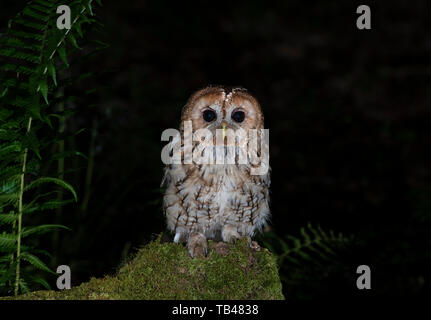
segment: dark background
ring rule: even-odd
[[[162,172],[160,135],[164,129],[178,127],[181,109],[192,92],[209,84],[238,85],[245,87],[259,99],[265,115],[265,127],[270,129],[270,144],[272,175],[272,222],[270,230],[279,237],[298,236],[300,228],[308,223],[356,237],[355,241],[332,260],[318,266],[304,267],[291,273],[288,264],[281,267],[285,295],[289,298],[341,297],[360,294],[373,296],[422,295],[429,289],[431,202],[430,155],[431,125],[431,67],[430,4],[426,1],[365,2],[343,1],[306,2],[302,1],[264,2],[204,2],[198,3],[131,0],[127,1],[104,1],[104,6],[96,11],[105,26],[101,38],[111,46],[73,72],[94,72],[93,77],[75,88],[75,94],[94,88],[87,105],[72,106],[80,111],[65,127],[72,132],[84,127],[88,129],[65,143],[67,148],[76,149],[90,156],[95,163],[89,188],[85,187],[88,162],[80,158],[66,160],[66,167],[79,170],[66,174],[66,180],[79,190],[80,203],[63,208],[56,220],[72,228],[70,232],[61,232],[57,241],[48,237],[40,243],[54,255],[51,265],[66,264],[72,268],[72,283],[76,285],[91,278],[113,273],[124,258],[165,229],[159,188]],[[360,264],[370,265],[372,273],[372,290],[363,293],[356,289],[356,267]],[[2,28],[25,5],[25,1],[2,1],[0,16]],[[356,8],[362,4],[370,5],[372,14],[372,30],[358,30]],[[51,217],[44,215],[44,221],[52,222]]]

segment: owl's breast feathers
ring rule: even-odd
[[[163,182],[167,187],[164,197],[164,211],[166,215],[168,228],[176,233],[187,234],[192,231],[198,230],[205,233],[206,237],[213,238],[220,229],[227,224],[234,225],[242,236],[252,236],[265,225],[270,214],[269,207],[269,195],[270,177],[269,173],[260,176],[250,174],[250,167],[246,165],[225,164],[195,165],[171,164],[166,167]]]

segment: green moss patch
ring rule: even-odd
[[[145,300],[158,299],[262,299],[284,299],[275,258],[268,250],[264,249],[258,251],[250,249],[246,241],[239,241],[234,245],[209,241],[209,255],[204,258],[190,258],[186,249],[183,245],[171,243],[162,243],[159,239],[150,243],[138,251],[134,257],[123,265],[115,276],[107,276],[101,279],[94,278],[89,281],[69,290],[59,291],[39,291],[16,297],[20,299],[53,299],[57,300],[68,299],[90,300],[99,299],[141,299]],[[16,299],[11,296],[5,299]]]

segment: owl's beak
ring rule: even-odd
[[[223,141],[224,141],[226,134],[226,122],[223,121],[222,124],[222,133]]]

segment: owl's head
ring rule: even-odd
[[[192,121],[193,130],[205,128],[209,130],[215,134],[215,130],[220,129],[234,129],[232,130],[242,129],[246,130],[251,129],[264,129],[264,118],[259,104],[257,100],[243,88],[226,88],[218,86],[212,86],[200,90],[194,93],[189,99],[182,111],[181,122],[188,120]]]

